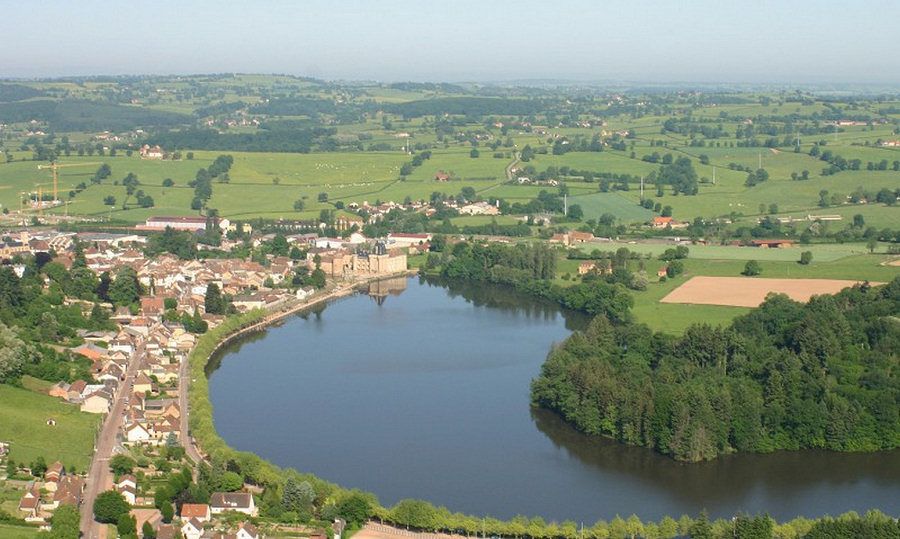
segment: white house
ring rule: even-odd
[[[258,513],[252,494],[241,492],[229,492],[231,493],[216,492],[211,495],[210,500],[211,514],[217,515],[227,511],[233,511],[242,513],[255,517]]]
[[[244,522],[240,525],[237,531],[236,535],[237,539],[259,539],[260,536],[256,528],[252,524]]]
[[[151,434],[144,426],[139,423],[133,423],[125,428],[125,432],[126,440],[130,443],[147,443],[151,438]]]
[[[203,528],[202,524],[196,519],[190,519],[182,526],[181,531],[184,539],[201,539],[203,532]]]

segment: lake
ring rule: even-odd
[[[529,408],[529,385],[552,346],[586,323],[585,317],[503,288],[468,284],[447,285],[418,278],[400,278],[374,284],[366,291],[318,308],[225,347],[210,365],[210,394],[217,431],[234,448],[253,452],[279,465],[313,473],[341,485],[372,491],[388,507],[403,498],[422,498],[455,511],[506,518],[520,514],[558,520],[593,521],[636,514],[647,521],[706,510],[713,516],[766,512],[780,520],[878,508],[890,514],[900,514],[900,451],[874,454],[840,454],[816,451],[732,455],[704,464],[683,464],[649,451],[579,434],[552,413]]]

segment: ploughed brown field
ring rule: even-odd
[[[755,307],[761,304],[769,293],[782,293],[797,301],[806,302],[814,295],[827,294],[834,294],[845,288],[855,285],[860,281],[827,279],[786,279],[747,277],[726,277],[694,276],[659,301],[666,303],[678,303],[749,307]]]

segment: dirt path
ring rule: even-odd
[[[456,534],[447,534],[424,532],[412,531],[370,521],[357,532],[353,535],[353,539],[469,539],[465,536]]]

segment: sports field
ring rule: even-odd
[[[813,295],[826,294],[833,294],[858,283],[858,281],[829,279],[788,279],[696,276],[690,279],[660,300],[663,303],[677,303],[747,307],[755,307],[761,304],[769,293],[785,294],[795,301],[807,302]]]

